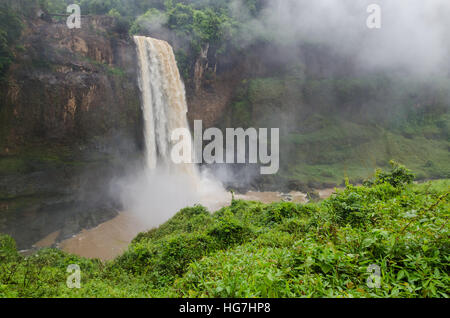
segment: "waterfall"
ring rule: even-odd
[[[177,165],[173,164],[170,155],[171,148],[172,144],[170,139],[172,130],[179,128],[186,128],[189,132],[187,117],[187,107],[184,84],[181,79],[172,48],[167,42],[143,36],[135,36],[134,39],[137,49],[139,68],[139,85],[142,97],[142,106],[144,121],[144,133],[146,149],[146,165],[151,171],[161,167],[167,168],[171,171],[175,170],[196,177],[198,172],[193,164],[185,164]]]

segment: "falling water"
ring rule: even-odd
[[[144,133],[146,148],[146,171],[137,178],[126,183],[124,205],[133,211],[151,219],[152,224],[161,223],[154,218],[160,216],[162,221],[167,220],[167,216],[171,213],[189,205],[200,203],[212,209],[218,208],[224,201],[228,200],[228,194],[217,180],[209,175],[207,171],[200,172],[194,164],[175,164],[172,160],[170,155],[174,144],[171,139],[171,135],[174,130],[182,128],[188,133],[189,143],[192,139],[187,119],[187,105],[184,85],[181,79],[172,48],[167,42],[143,36],[135,36],[134,40],[137,48],[139,68],[139,84],[142,96],[142,106],[144,121]],[[151,206],[164,213],[148,213],[149,206]]]
[[[168,220],[175,213],[185,207],[199,203],[214,211],[227,204],[231,198],[219,182],[204,173],[200,174],[194,164],[174,164],[169,156],[172,146],[171,133],[174,129],[185,128],[188,133],[187,110],[184,87],[179,73],[171,46],[166,42],[142,36],[133,37],[137,47],[139,67],[139,84],[142,96],[142,106],[144,121],[144,133],[146,148],[146,169],[137,173],[115,181],[114,185],[125,209],[118,217],[95,228],[82,233],[61,243],[61,247],[65,250],[82,256],[106,259],[111,259],[121,254],[135,235],[140,232],[157,226]]]
[[[144,132],[146,148],[146,162],[148,169],[153,170],[162,167],[186,173],[193,177],[197,176],[196,167],[191,164],[174,165],[170,157],[170,152],[172,144],[170,137],[172,130],[179,128],[186,128],[189,132],[187,118],[187,107],[184,84],[181,79],[172,48],[167,42],[143,36],[135,36],[134,39],[137,49],[140,73],[139,76],[139,85],[142,96],[142,105],[144,120]]]

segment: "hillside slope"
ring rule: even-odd
[[[24,257],[18,254],[11,237],[2,236],[0,240],[0,259],[3,269],[0,273],[0,297],[7,297],[415,297],[449,297],[449,268],[448,258],[450,246],[448,221],[450,208],[449,194],[450,186],[449,179],[421,184],[411,184],[413,176],[401,166],[395,165],[389,173],[379,171],[374,179],[359,187],[349,185],[321,203],[296,204],[283,202],[266,205],[261,203],[233,200],[231,205],[211,214],[205,208],[198,206],[183,209],[170,220],[156,229],[138,235],[125,253],[114,261],[103,263],[97,260],[88,260],[53,249],[40,250],[35,256]],[[66,285],[66,267],[71,264],[79,264],[82,275],[80,289],[69,289]],[[378,278],[371,276],[370,268],[380,269]]]

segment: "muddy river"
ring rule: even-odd
[[[150,225],[134,214],[129,212],[122,212],[116,217],[94,228],[88,230],[84,230],[71,238],[56,244],[61,249],[70,253],[89,258],[98,258],[102,260],[110,260],[120,255],[125,251],[132,240],[138,233],[148,230],[155,226]],[[284,194],[276,192],[249,192],[244,195],[234,195],[238,199],[251,200],[266,203],[278,202],[284,200],[289,200],[296,203],[303,203],[307,202],[306,194],[299,192],[292,192],[288,194]],[[216,211],[222,207],[230,204],[231,198],[231,193],[229,198],[224,198],[211,202],[200,202],[204,205],[211,211]],[[34,245],[37,247],[47,247],[54,244],[59,232],[54,232]],[[320,190],[319,195],[323,198],[329,197],[334,191],[334,189]]]

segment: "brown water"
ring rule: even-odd
[[[139,233],[148,229],[144,224],[134,217],[132,213],[126,212],[122,212],[116,217],[92,229],[84,230],[77,235],[60,243],[58,247],[67,252],[88,258],[98,258],[102,260],[110,260],[122,254],[135,236]]]
[[[102,260],[110,260],[120,255],[125,251],[132,240],[138,233],[149,230],[154,227],[145,220],[130,212],[121,212],[118,216],[92,229],[85,230],[71,238],[60,243],[58,247],[67,252],[89,258],[98,258]],[[215,211],[228,204],[226,197],[220,200],[214,201],[208,198],[201,203],[211,211]]]
[[[67,252],[89,258],[98,258],[102,260],[110,260],[120,255],[125,251],[132,240],[138,233],[149,230],[153,227],[147,224],[130,212],[122,212],[116,217],[100,225],[95,228],[83,231],[77,235],[58,244],[58,247]],[[244,195],[235,195],[237,199],[257,201],[268,204],[274,202],[278,202],[289,198],[292,202],[299,203],[303,203],[307,202],[306,195],[300,192],[292,192],[288,194],[282,194],[278,192],[253,192],[251,191]],[[229,197],[216,200],[209,198],[209,202],[204,203],[210,211],[215,211],[231,203],[231,194]],[[36,246],[40,247],[51,246],[54,242],[58,233],[52,233],[51,235],[37,243]],[[334,191],[334,189],[319,190],[319,195],[323,198],[329,197]]]

